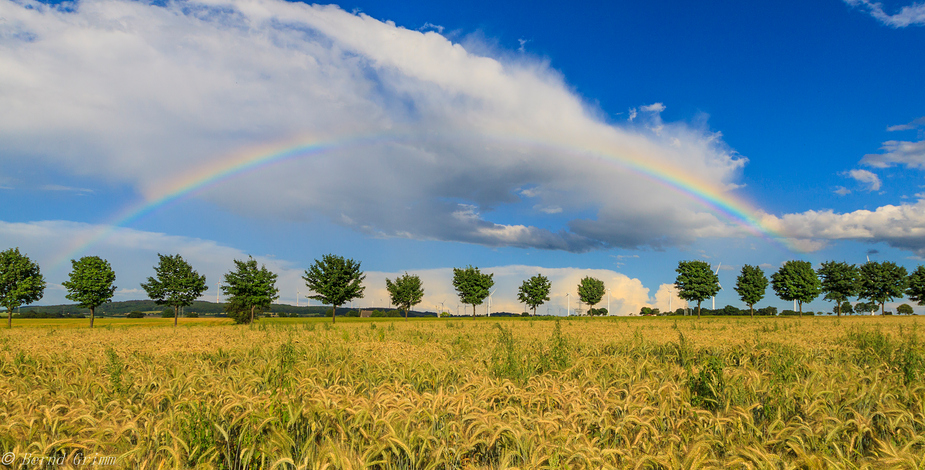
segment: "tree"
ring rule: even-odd
[[[263,265],[258,269],[256,260],[249,256],[247,261],[234,260],[235,270],[224,274],[224,284],[221,289],[225,295],[229,296],[229,315],[238,323],[250,323],[254,321],[256,311],[266,309],[279,297],[279,290],[276,286],[277,274],[270,271]]]
[[[906,293],[907,298],[915,302],[919,305],[925,305],[925,266],[920,265],[908,278],[908,286]]]
[[[908,304],[903,303],[905,304],[898,305],[896,309],[897,314],[908,315],[912,315],[914,312],[913,307]]]
[[[706,299],[716,295],[720,289],[718,276],[714,273],[709,264],[703,261],[680,261],[676,270],[678,274],[675,285],[678,290],[678,296],[687,301],[696,301],[698,306],[697,310],[698,318],[700,318],[701,308],[701,302]]]
[[[180,307],[189,306],[208,289],[205,276],[197,273],[179,254],[170,256],[158,253],[159,262],[155,269],[156,277],[148,277],[147,283],[142,283],[141,287],[146,291],[150,299],[154,300],[159,305],[165,305],[173,307],[174,313],[174,326],[177,326]]]
[[[526,280],[525,280],[519,288],[518,297],[519,301],[524,303],[532,308],[534,317],[536,314],[537,307],[550,300],[549,295],[551,288],[551,283],[548,278],[540,274],[538,274]]]
[[[883,314],[885,301],[886,302],[898,297],[902,297],[907,287],[907,272],[905,268],[889,261],[883,262],[868,262],[860,267],[859,297],[878,304]]]
[[[490,292],[490,288],[494,285],[493,274],[482,274],[479,269],[470,265],[464,269],[454,268],[454,274],[453,285],[458,294],[460,301],[465,304],[469,304],[473,306],[473,316],[475,316],[475,307],[483,302],[488,296]]]
[[[866,313],[871,314],[877,310],[878,306],[875,302],[858,302],[854,308],[857,313]]]
[[[46,284],[38,264],[34,262],[27,256],[20,253],[18,248],[11,248],[0,253],[0,306],[7,308],[8,318],[8,328],[12,328],[12,314],[14,309],[22,305],[27,305],[42,298]]]
[[[752,318],[754,315],[754,305],[762,300],[765,294],[768,284],[768,280],[763,271],[760,267],[748,265],[744,265],[737,279],[735,290],[739,295],[741,300],[749,306]]]
[[[116,289],[114,284],[116,277],[108,261],[96,256],[86,256],[76,260],[72,260],[72,270],[68,281],[62,282],[62,286],[69,292],[65,298],[77,302],[81,307],[90,309],[90,327],[93,328],[95,315],[95,308],[111,300]]]
[[[836,313],[840,317],[842,313],[841,306],[846,303],[848,298],[858,295],[858,281],[859,273],[858,269],[855,265],[842,262],[829,261],[823,263],[817,272],[820,279],[821,290],[824,295],[825,300],[834,301],[836,306]]]
[[[578,286],[578,291],[579,299],[589,306],[589,315],[593,315],[590,312],[595,304],[600,302],[605,292],[605,286],[603,281],[587,276],[581,280]]]
[[[385,279],[387,289],[390,295],[392,303],[405,311],[405,318],[408,319],[408,311],[415,305],[421,302],[424,292],[421,279],[416,275],[409,275],[406,271],[404,275],[397,277],[394,282],[387,278]]]
[[[786,262],[771,278],[771,284],[780,299],[787,301],[797,301],[799,306],[799,314],[802,318],[802,305],[811,301],[819,295],[821,287],[819,279],[810,262],[804,261],[792,260]]]
[[[843,314],[847,314],[849,315],[854,313],[854,309],[851,303],[847,301],[843,301],[841,305],[832,310],[834,314],[839,311]]]
[[[316,259],[311,267],[305,271],[304,279],[307,287],[316,294],[306,297],[318,300],[325,304],[332,304],[332,323],[336,323],[336,308],[339,306],[358,298],[362,298],[365,289],[362,283],[365,278],[359,262],[332,254],[326,254],[320,261]]]

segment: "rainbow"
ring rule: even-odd
[[[101,230],[72,244],[65,253],[57,257],[54,266],[59,267],[68,261],[84,254],[94,245],[155,211],[196,195],[212,187],[240,176],[291,160],[307,158],[341,149],[411,141],[420,135],[410,134],[383,133],[351,138],[327,140],[304,138],[249,149],[227,156],[219,166],[203,166],[192,170],[138,203],[120,212]],[[562,143],[537,141],[507,136],[487,136],[500,142],[554,150],[582,158],[596,158],[630,171],[659,185],[696,201],[707,209],[752,234],[786,251],[799,251],[786,244],[786,237],[763,225],[757,217],[759,211],[743,200],[667,165],[654,164],[641,157],[632,158],[616,154],[603,148],[580,148]],[[460,139],[464,136],[442,136],[445,140]]]

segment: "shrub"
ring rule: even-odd
[[[145,314],[143,312],[137,311],[131,311],[133,312],[129,312],[126,316],[126,318],[144,318]]]

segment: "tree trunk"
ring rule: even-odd
[[[12,308],[8,306],[7,305],[8,317],[8,329],[11,329],[12,327]]]
[[[883,316],[885,312],[884,308],[885,302],[881,302],[881,316]]]
[[[753,304],[750,304],[749,307],[750,307],[751,317],[754,318],[754,311]]]
[[[408,319],[408,313],[409,309],[407,308],[405,308],[405,318],[407,322]]]
[[[179,306],[176,306],[175,304],[175,316],[174,320],[175,320],[174,324],[175,328],[177,326],[178,318]]]
[[[799,311],[799,317],[802,318],[802,301],[798,301]]]
[[[698,305],[697,314],[698,319],[700,319],[701,313],[701,301],[698,301]]]
[[[94,307],[90,307],[91,318],[90,327],[92,329],[94,325],[95,310]]]
[[[257,305],[252,305],[250,315],[250,323],[252,324],[254,320],[254,313],[256,306]]]
[[[337,305],[333,305],[332,310],[332,323],[336,323],[336,309]]]

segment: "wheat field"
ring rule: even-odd
[[[220,321],[192,322],[174,329],[154,320],[123,324],[113,319],[93,331],[75,322],[28,324],[0,333],[0,450],[5,468],[79,468],[370,469],[777,468],[925,468],[925,320],[912,317],[780,318],[665,318],[540,319],[360,319],[337,322],[300,319],[263,319],[253,326],[233,326]]]

